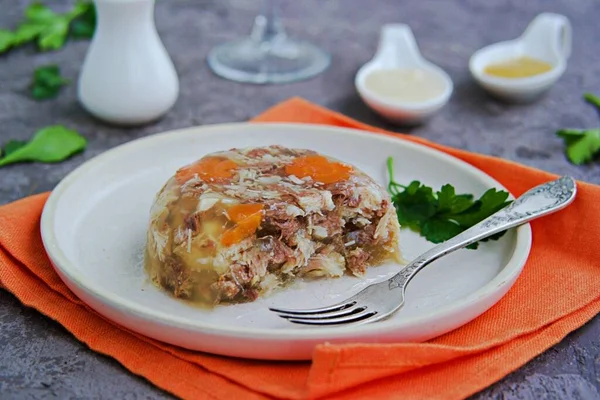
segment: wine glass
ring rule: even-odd
[[[264,0],[262,4],[262,11],[255,19],[251,33],[248,37],[218,45],[211,50],[207,57],[208,64],[214,73],[229,80],[259,84],[272,83],[287,83],[306,79],[314,76],[325,70],[330,64],[330,55],[318,47],[308,42],[293,39],[288,36],[279,18],[278,8],[273,0]]]

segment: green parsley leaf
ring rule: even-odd
[[[592,160],[600,150],[600,128],[595,129],[561,129],[556,132],[557,136],[562,138],[565,146],[565,152],[567,157],[570,162],[576,165],[582,165]],[[590,93],[585,93],[583,97],[586,102],[595,107],[600,115],[600,97],[594,95]]]
[[[25,16],[28,20],[38,22],[45,22],[53,20],[58,15],[45,5],[39,2],[34,2],[27,7],[25,11]]]
[[[397,214],[400,225],[417,232],[428,241],[435,243],[441,243],[455,236],[483,220],[511,203],[508,199],[509,193],[492,188],[486,191],[479,199],[475,200],[473,194],[456,194],[455,188],[449,184],[444,185],[436,193],[432,188],[413,180],[407,187],[394,181],[392,160],[391,156],[387,161],[390,180],[388,186]],[[503,236],[504,231],[489,238],[483,241],[498,239]],[[471,249],[476,249],[479,244],[475,243],[467,247]]]
[[[67,128],[61,125],[55,125],[43,128],[36,132],[32,139],[24,145],[14,149],[13,151],[0,158],[0,167],[6,165],[20,162],[33,161],[48,163],[60,162],[85,149],[87,145],[87,140],[76,131]]]
[[[446,214],[446,216],[459,224],[466,229],[474,225],[503,208],[511,202],[507,201],[508,197],[508,193],[504,191],[499,191],[494,188],[488,190],[482,195],[480,199],[473,202],[471,206],[465,210],[459,213]]]
[[[42,50],[55,50],[61,48],[66,40],[69,29],[69,24],[70,22],[68,18],[60,16],[49,22],[45,28],[40,34],[37,41],[38,47]]]
[[[564,129],[557,131],[557,135],[562,138],[565,144],[567,157],[573,164],[580,165],[584,164],[592,160],[598,151],[600,151],[600,128],[598,129],[581,130],[569,129]]]
[[[45,28],[45,23],[28,22],[23,24],[18,27],[14,34],[13,46],[18,46],[23,45],[34,40]]]
[[[63,85],[67,85],[70,81],[61,76],[59,67],[55,65],[46,65],[36,69],[34,73],[33,81],[31,85],[31,94],[34,99],[41,100],[52,98],[58,94]]]
[[[440,243],[452,238],[464,230],[455,222],[438,217],[433,217],[424,223],[421,231],[421,235],[433,243]]]
[[[4,156],[6,156],[10,154],[27,144],[27,141],[9,140],[4,146],[2,150],[3,157]]]
[[[600,113],[600,97],[594,95],[590,93],[585,93],[583,97],[584,97],[585,101],[592,105],[596,107],[598,112]]]
[[[464,211],[470,207],[472,203],[473,196],[468,194],[456,195],[455,193],[455,189],[451,184],[447,184],[442,186],[441,190],[437,192],[438,202],[438,207],[441,212],[449,212],[455,214]]]
[[[436,210],[434,204],[435,199],[431,188],[423,186],[417,181],[413,181],[408,185],[404,191],[400,192],[395,195],[395,203],[397,210],[400,224],[408,227],[416,231],[420,231],[423,224],[435,214]]]
[[[87,39],[92,38],[93,34],[94,34],[97,20],[95,8],[92,3],[79,2],[77,3],[73,12],[76,16],[71,23],[71,35],[75,38],[80,38]]]
[[[7,51],[14,43],[15,35],[12,31],[5,30],[1,29],[3,30],[0,30],[0,53]]]
[[[53,11],[47,6],[39,2],[29,5],[25,11],[24,19],[20,22],[14,31],[0,30],[0,54],[12,48],[31,42],[36,42],[39,49],[45,51],[59,49],[64,45],[70,33],[73,38],[88,38],[92,36],[96,25],[96,17],[94,4],[90,1],[78,1],[71,10],[63,14],[59,14]]]
[[[78,0],[75,4],[72,10],[68,13],[70,18],[74,19],[81,16],[87,12],[90,10],[88,9],[94,9],[94,5],[91,1]]]

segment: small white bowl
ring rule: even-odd
[[[378,49],[374,57],[360,68],[355,77],[355,86],[362,100],[371,108],[380,115],[391,122],[401,124],[416,124],[424,122],[447,103],[453,91],[453,83],[448,74],[438,66],[425,59],[420,53],[411,29],[406,24],[389,24],[382,27]],[[421,102],[409,102],[397,101],[381,95],[369,89],[365,84],[366,79],[372,72],[390,69],[416,69],[435,74],[443,83],[444,87],[442,92],[436,97]]]
[[[487,46],[474,53],[470,59],[469,66],[470,71],[475,80],[489,93],[504,100],[517,103],[529,102],[536,99],[551,87],[564,73],[571,50],[572,32],[570,22],[565,16],[551,13],[542,13],[533,20],[521,36],[516,39],[497,43]],[[527,56],[549,63],[553,68],[549,71],[528,77],[520,78],[505,78],[489,75],[484,72],[485,67],[491,64],[516,58]]]

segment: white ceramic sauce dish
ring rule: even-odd
[[[383,26],[377,51],[373,58],[359,69],[355,78],[355,86],[362,100],[372,109],[386,119],[394,123],[403,124],[419,124],[429,118],[447,103],[453,91],[453,84],[451,78],[443,69],[427,60],[421,55],[410,27],[404,24],[389,24]]]
[[[503,100],[519,103],[533,101],[553,86],[565,71],[571,51],[572,31],[569,20],[564,16],[552,13],[542,13],[532,20],[522,35],[518,38],[489,45],[475,52],[470,59],[469,68],[474,79],[489,93]],[[524,56],[530,57],[550,64],[551,68],[546,72],[527,77],[515,78],[507,78],[490,75],[485,72],[485,68],[489,65]]]

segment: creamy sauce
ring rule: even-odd
[[[428,70],[412,68],[376,70],[368,74],[365,80],[365,87],[370,91],[388,100],[396,102],[409,103],[423,102],[433,99],[442,95],[446,87],[446,82],[437,74]]]
[[[505,78],[524,78],[544,73],[552,69],[551,64],[537,59],[526,56],[512,59],[496,63],[491,64],[485,67],[484,72],[489,75]]]

